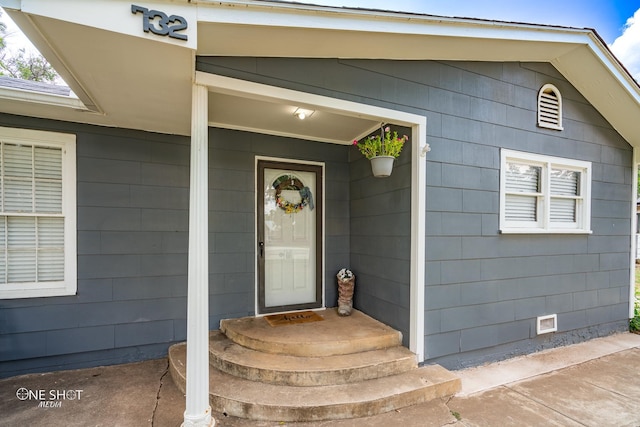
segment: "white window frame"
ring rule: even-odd
[[[77,291],[77,240],[76,225],[77,221],[76,208],[76,136],[72,134],[12,128],[0,127],[0,141],[6,143],[61,148],[62,152],[62,215],[64,219],[64,280],[60,281],[0,284],[0,299],[26,298],[75,295]],[[9,213],[0,215],[0,219],[13,215]]]
[[[584,234],[591,234],[591,192],[592,166],[590,162],[502,149],[501,154],[500,185],[500,232],[504,234],[514,233],[527,234],[545,233]],[[506,219],[506,172],[508,163],[517,163],[541,167],[540,190],[536,198],[537,221],[515,221]],[[580,172],[579,195],[575,197],[576,201],[576,222],[571,223],[561,222],[551,222],[550,194],[550,169],[562,169]]]

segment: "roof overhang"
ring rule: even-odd
[[[147,9],[181,17],[188,23],[188,28],[180,32],[188,37],[182,40],[143,31],[143,13],[132,13],[132,0],[98,0],[87,2],[68,0],[0,0],[5,9],[68,83],[84,107],[30,102],[19,98],[1,106],[3,112],[102,125],[187,135],[190,131],[190,87],[194,79],[195,55],[375,59],[549,62],[556,67],[630,144],[640,147],[640,88],[597,35],[591,30],[357,9],[338,8],[269,1],[234,0],[224,1],[172,1],[134,2]],[[290,109],[297,107],[276,99],[264,101],[232,93],[216,95],[231,107],[224,111],[212,107],[210,121],[217,126],[246,129],[347,144],[353,138],[307,131],[298,123],[282,119],[248,123],[247,117],[280,110],[290,116]],[[355,138],[371,128],[371,120],[329,115],[333,127],[343,118]]]

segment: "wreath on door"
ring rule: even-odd
[[[304,207],[309,206],[310,211],[314,209],[313,198],[312,194],[309,188],[302,183],[298,178],[291,175],[282,175],[275,180],[272,185],[276,191],[275,196],[276,205],[286,213],[289,214],[300,212]],[[292,190],[299,192],[301,200],[298,202],[287,201],[282,193],[283,190]]]

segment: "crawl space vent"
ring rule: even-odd
[[[539,316],[537,319],[537,333],[538,335],[557,331],[557,317],[556,313],[551,315]]]

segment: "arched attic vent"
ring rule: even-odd
[[[545,84],[540,90],[538,94],[538,126],[541,127],[557,130],[563,130],[562,121],[562,98],[558,89],[553,84]]]

